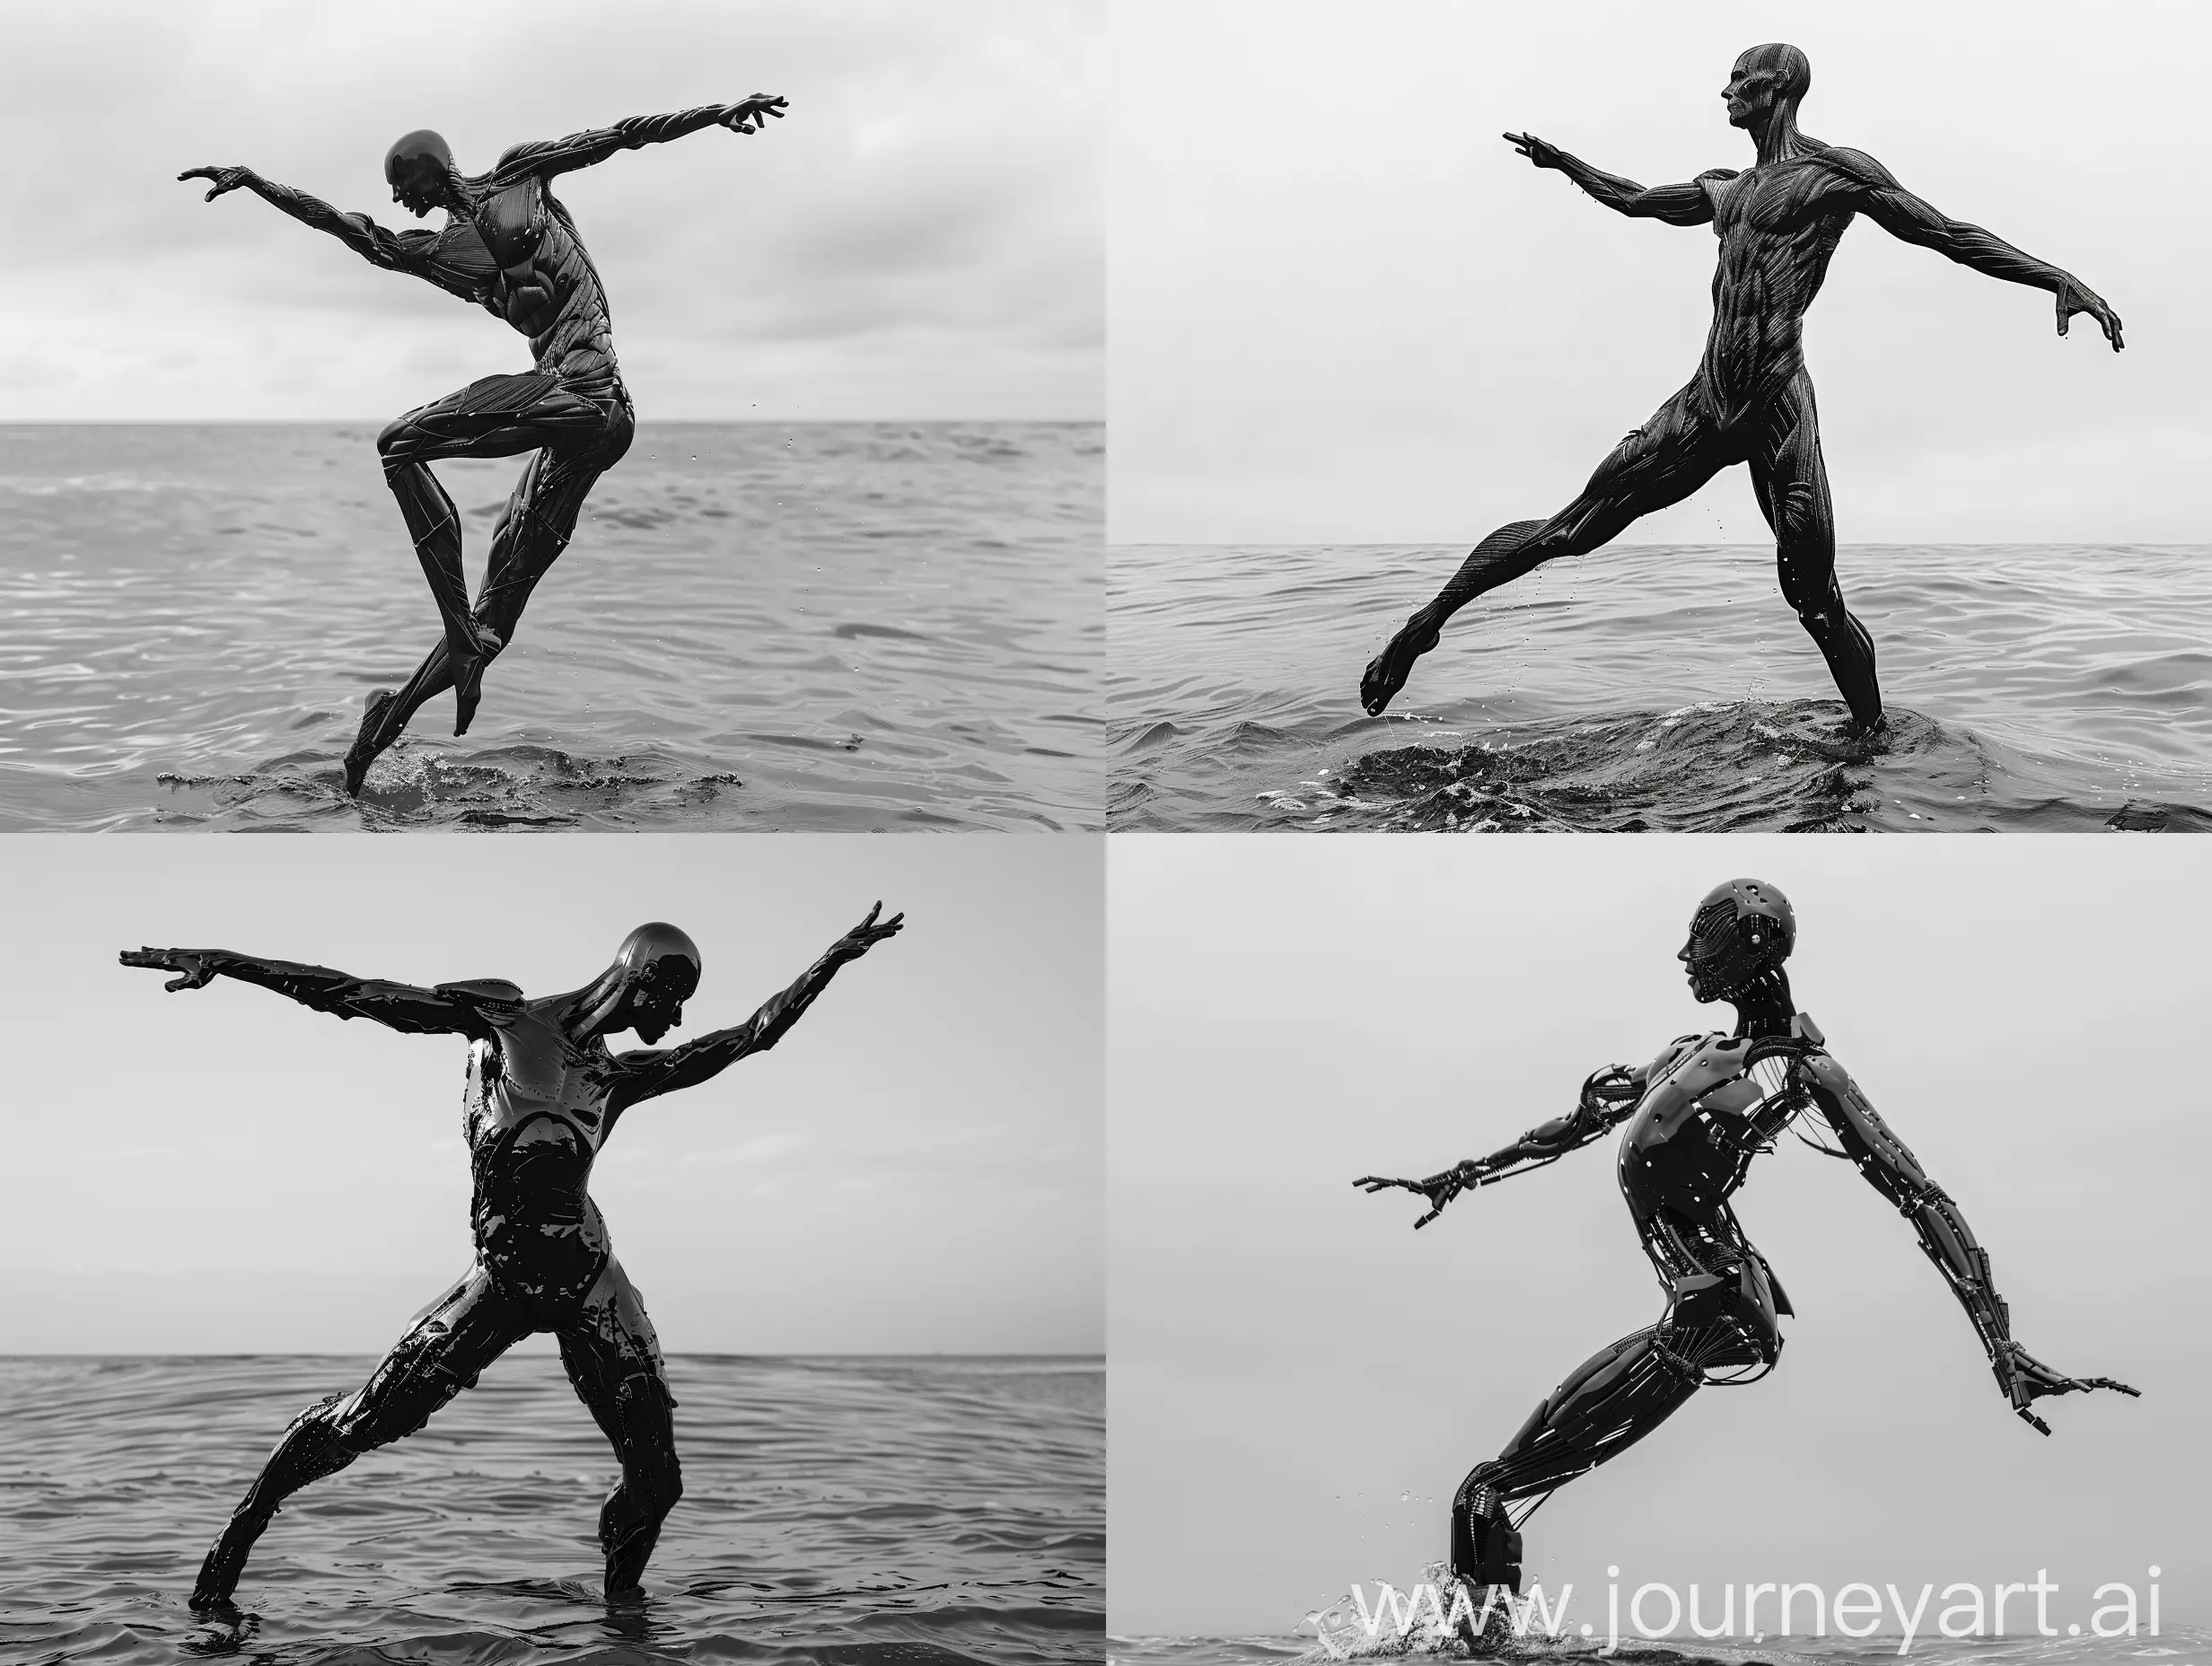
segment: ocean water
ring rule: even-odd
[[[1356,698],[1362,671],[1403,620],[1454,571],[1464,548],[1114,547],[1109,549],[1108,820],[1112,829],[1745,830],[2212,829],[2212,549],[2072,546],[1860,547],[1839,553],[1845,595],[1876,642],[1889,723],[1873,741],[1854,739],[1820,655],[1779,596],[1769,547],[1620,547],[1541,569],[1464,609],[1382,718],[1367,717]]]
[[[686,1490],[645,1572],[643,1606],[611,1609],[601,1600],[596,1513],[618,1471],[610,1450],[549,1355],[507,1355],[418,1433],[295,1495],[260,1540],[239,1591],[240,1620],[197,1617],[185,1605],[202,1556],[292,1416],[321,1395],[357,1386],[373,1362],[363,1357],[0,1359],[0,1660],[140,1663],[227,1654],[259,1662],[733,1662],[914,1666],[1098,1661],[1104,1646],[1104,1363],[1100,1359],[786,1359],[675,1356],[668,1363]]]
[[[1864,1639],[1793,1637],[1785,1645],[1695,1639],[1686,1644],[1626,1639],[1611,1653],[1601,1653],[1604,1641],[1567,1643],[1531,1640],[1479,1649],[1460,1644],[1386,1641],[1382,1647],[1359,1646],[1333,1653],[1310,1631],[1280,1637],[1109,1637],[1106,1659],[1121,1666],[1321,1666],[1339,1659],[1465,1660],[1529,1662],[1538,1666],[1900,1666],[1898,1635]],[[2162,1627],[2162,1635],[2129,1637],[1916,1639],[1902,1662],[1916,1666],[2191,1666],[2212,1661],[2212,1634],[2192,1627]]]
[[[436,614],[374,452],[375,425],[0,426],[0,829],[666,828],[1094,829],[1102,824],[1102,428],[1081,424],[644,425],[626,459],[599,481],[571,545],[540,584],[510,648],[489,670],[471,734],[454,741],[451,696],[432,701],[350,801],[338,767],[372,690],[400,684],[440,636]],[[435,464],[461,516],[472,587],[522,458]]]

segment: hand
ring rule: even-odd
[[[834,945],[831,952],[841,960],[856,960],[873,945],[896,934],[902,927],[903,913],[896,915],[880,925],[876,924],[882,907],[880,900],[872,908],[869,915]]]
[[[2019,1416],[2047,1436],[2052,1433],[2049,1425],[2028,1407],[2039,1398],[2104,1389],[2139,1398],[2139,1390],[2114,1380],[2101,1377],[2082,1379],[2067,1378],[2039,1362],[2015,1341],[2002,1345],[1992,1362],[1996,1378]]]
[[[203,987],[217,974],[216,956],[214,952],[163,949],[143,948],[136,951],[123,951],[118,957],[121,965],[173,971],[182,975],[164,985],[167,993]]]
[[[1480,1184],[1485,1172],[1481,1163],[1470,1160],[1445,1172],[1418,1180],[1367,1176],[1352,1182],[1371,1195],[1385,1189],[1403,1188],[1423,1195],[1431,1207],[1413,1223],[1417,1231],[1433,1220],[1462,1191]]]
[[[1517,153],[1525,157],[1540,169],[1557,169],[1561,167],[1564,153],[1556,147],[1531,135],[1508,133],[1502,136],[1515,147]]]
[[[210,202],[221,195],[254,182],[259,177],[251,169],[241,166],[228,167],[203,167],[186,170],[176,177],[180,180],[204,177],[213,182],[204,199]]]
[[[762,129],[769,118],[783,118],[788,101],[780,96],[756,94],[738,103],[726,107],[718,120],[733,132],[748,135]]]
[[[2064,276],[2057,291],[2057,329],[2060,338],[2069,334],[2068,320],[2075,312],[2086,312],[2095,320],[2116,353],[2123,348],[2120,320],[2101,298],[2069,276]]]

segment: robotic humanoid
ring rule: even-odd
[[[1756,47],[1737,58],[1723,92],[1730,124],[1747,132],[1758,148],[1750,170],[1711,169],[1688,183],[1650,187],[1603,172],[1530,134],[1502,136],[1538,168],[1558,170],[1608,209],[1681,226],[1712,225],[1719,241],[1712,324],[1697,375],[1611,452],[1575,501],[1549,520],[1513,522],[1483,539],[1435,598],[1412,614],[1362,676],[1361,703],[1379,715],[1404,686],[1418,658],[1437,646],[1443,627],[1465,604],[1553,558],[1595,551],[1642,517],[1688,497],[1725,466],[1748,462],[1757,501],[1776,538],[1781,593],[1819,647],[1858,728],[1873,729],[1883,715],[1873,640],[1845,606],[1834,568],[1834,522],[1811,381],[1802,356],[1802,320],[1821,286],[1830,257],[1855,215],[1983,274],[2054,293],[2060,337],[2076,311],[2091,315],[2116,352],[2122,346],[2120,320],[2072,274],[2027,255],[1977,226],[1950,219],[1906,189],[1873,157],[1802,135],[1795,110],[1812,83],[1809,60],[1796,47],[1778,43]]]
[[[1413,1224],[1425,1227],[1460,1193],[1544,1166],[1627,1122],[1619,1161],[1619,1184],[1669,1303],[1660,1320],[1597,1353],[1540,1404],[1501,1452],[1469,1472],[1453,1502],[1451,1566],[1469,1585],[1520,1588],[1523,1523],[1557,1486],[1614,1457],[1659,1425],[1700,1388],[1752,1381],[1774,1366],[1782,1345],[1778,1319],[1793,1311],[1766,1260],[1746,1237],[1729,1204],[1754,1159],[1809,1113],[1832,1131],[1839,1148],[1814,1147],[1848,1161],[1908,1219],[1975,1328],[2000,1389],[2017,1415],[2046,1435],[2050,1428],[2032,1408],[2037,1399],[2096,1389],[2138,1392],[2109,1378],[2068,1378],[2044,1365],[2011,1337],[2006,1303],[1996,1293],[1988,1259],[1949,1196],[1929,1178],[1826,1048],[1820,1030],[1795,1006],[1783,965],[1795,943],[1794,912],[1776,887],[1747,878],[1718,886],[1698,904],[1681,959],[1696,1000],[1733,1004],[1739,1017],[1734,1032],[1679,1037],[1642,1069],[1612,1065],[1587,1078],[1574,1112],[1540,1126],[1497,1152],[1419,1180],[1368,1176],[1354,1183],[1371,1193],[1398,1187],[1421,1194],[1430,1207]]]
[[[497,978],[418,987],[224,951],[149,948],[120,954],[122,964],[177,972],[167,990],[199,989],[218,975],[256,984],[344,1020],[362,1016],[408,1034],[461,1034],[471,1041],[464,1095],[464,1135],[471,1154],[475,1262],[465,1276],[422,1312],[357,1391],[320,1401],[295,1417],[206,1558],[190,1600],[196,1610],[228,1604],[253,1547],[286,1496],[373,1450],[413,1434],[514,1344],[537,1331],[555,1333],[570,1381],[616,1451],[622,1475],[600,1515],[608,1600],[633,1599],[663,1520],[682,1495],[667,1384],[657,1340],[640,1296],[612,1254],[607,1226],[586,1188],[593,1162],[622,1113],[641,1101],[707,1081],[740,1059],[775,1046],[844,966],[901,929],[902,915],[877,924],[881,905],[746,1022],[667,1049],[610,1053],[603,1038],[629,1029],[650,1045],[677,1025],[700,977],[699,951],[681,930],[658,922],[636,929],[605,971],[583,989],[534,999]]]
[[[455,735],[466,733],[478,702],[483,669],[508,644],[531,592],[567,544],[592,486],[627,452],[634,429],[634,408],[618,372],[604,290],[569,214],[550,189],[557,175],[715,126],[750,135],[785,113],[784,98],[756,94],[739,103],[624,120],[610,127],[509,148],[488,174],[463,176],[443,136],[426,128],[406,134],[389,148],[383,168],[395,201],[419,217],[443,207],[449,217],[443,230],[392,232],[363,214],[343,214],[306,193],[263,179],[245,166],[191,168],[177,178],[209,180],[206,201],[241,187],[382,267],[417,276],[488,311],[530,339],[535,367],[526,373],[490,376],[397,418],[380,434],[377,445],[444,627],[443,637],[401,689],[373,692],[343,767],[347,793],[357,795],[372,761],[397,740],[417,708],[450,687],[456,696]],[[498,458],[534,451],[494,530],[485,580],[472,608],[468,598],[459,514],[427,465],[439,458]]]

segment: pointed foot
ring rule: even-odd
[[[253,1543],[250,1536],[241,1542],[234,1529],[227,1530],[206,1556],[188,1603],[192,1612],[223,1614],[225,1610],[234,1612],[233,1598]]]
[[[497,633],[478,623],[474,627],[474,642],[464,647],[455,645],[449,638],[448,655],[454,683],[456,704],[454,735],[460,737],[467,734],[480,700],[482,676],[490,661],[502,652],[505,644]]]
[[[368,697],[362,723],[343,762],[345,791],[349,797],[357,797],[372,763],[391,741],[383,732],[386,713],[397,699],[396,690],[383,689],[375,691]]]
[[[1398,632],[1385,649],[1370,662],[1363,675],[1360,697],[1363,707],[1371,715],[1380,715],[1408,680],[1416,659],[1436,647],[1440,639],[1439,630],[1421,623],[1418,615]]]

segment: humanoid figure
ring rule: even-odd
[[[465,1035],[471,1043],[464,1095],[464,1133],[471,1156],[475,1261],[466,1275],[422,1312],[357,1391],[309,1407],[294,1420],[206,1558],[190,1600],[196,1609],[228,1603],[256,1541],[287,1495],[416,1431],[514,1343],[537,1331],[554,1332],[569,1380],[618,1454],[622,1477],[600,1515],[607,1599],[633,1598],[663,1521],[682,1493],[663,1361],[643,1302],[612,1253],[609,1232],[586,1188],[593,1162],[622,1113],[641,1101],[707,1081],[742,1058],[776,1045],[843,966],[901,929],[902,915],[879,924],[880,904],[794,982],[743,1023],[667,1049],[610,1053],[603,1038],[628,1029],[650,1045],[677,1025],[699,978],[700,955],[686,934],[663,923],[638,927],[595,981],[572,993],[534,998],[496,978],[422,988],[219,951],[143,949],[121,954],[122,964],[178,972],[167,990],[199,989],[218,975],[254,983],[342,1019],[364,1017],[406,1033]]]
[[[1820,1030],[1795,1006],[1783,965],[1795,943],[1794,912],[1777,888],[1752,879],[1720,885],[1698,905],[1681,959],[1696,1000],[1733,1004],[1739,1018],[1734,1032],[1678,1037],[1646,1067],[1607,1066],[1584,1082],[1575,1112],[1536,1127],[1500,1151],[1420,1180],[1365,1177],[1355,1183],[1370,1193],[1398,1187],[1422,1194],[1430,1206],[1414,1223],[1423,1227],[1460,1193],[1543,1166],[1628,1122],[1619,1157],[1619,1184],[1668,1302],[1661,1320],[1593,1355],[1537,1407],[1499,1455],[1470,1471],[1453,1502],[1450,1555],[1454,1574],[1472,1586],[1520,1587],[1523,1523],[1556,1487],[1617,1455],[1663,1422],[1700,1388],[1754,1381],[1775,1365],[1783,1342],[1778,1319],[1794,1311],[1767,1261],[1744,1234],[1729,1202],[1757,1157],[1803,1117],[1818,1118],[1838,1144],[1815,1147],[1847,1160],[1907,1218],[1976,1329],[2001,1391],[2018,1416],[2048,1436],[2050,1428],[2032,1407],[2041,1398],[2096,1389],[2138,1392],[2109,1378],[2069,1378],[2044,1365],[2011,1337],[2007,1307],[1994,1289],[1990,1264],[1951,1197],[1929,1178],[1826,1048]]]
[[[614,355],[607,299],[572,219],[550,189],[557,175],[715,125],[750,135],[784,114],[784,98],[757,94],[739,103],[624,120],[611,127],[509,148],[488,174],[463,176],[438,133],[417,129],[392,144],[383,164],[394,200],[420,217],[439,207],[449,215],[443,230],[391,232],[363,214],[347,214],[242,166],[190,168],[177,177],[211,180],[206,200],[243,187],[314,229],[330,233],[375,266],[420,277],[491,312],[530,339],[535,367],[526,373],[489,376],[396,419],[381,433],[377,445],[443,624],[443,637],[402,689],[373,692],[344,766],[347,792],[356,794],[373,760],[397,740],[417,708],[450,687],[456,695],[455,735],[466,733],[478,702],[484,667],[507,645],[531,592],[567,544],[592,485],[628,451],[635,417]],[[460,518],[427,465],[439,458],[502,458],[534,451],[494,530],[486,577],[471,608],[463,571]]]
[[[2102,300],[2067,272],[2026,255],[1979,227],[1949,219],[1900,185],[1883,165],[1863,152],[1830,145],[1798,132],[1795,111],[1812,83],[1808,59],[1795,46],[1769,43],[1741,55],[1724,90],[1729,122],[1756,141],[1756,164],[1745,171],[1713,169],[1683,184],[1650,187],[1602,172],[1530,134],[1503,136],[1538,168],[1559,170],[1599,203],[1623,215],[1690,226],[1711,224],[1719,241],[1712,324],[1698,373],[1604,460],[1576,501],[1548,520],[1514,522],[1486,537],[1436,597],[1412,614],[1363,675],[1361,701],[1370,715],[1383,712],[1452,616],[1474,599],[1558,557],[1588,553],[1611,541],[1637,519],[1688,497],[1725,466],[1748,462],[1756,499],[1776,539],[1781,592],[1821,651],[1858,728],[1872,729],[1883,715],[1872,638],[1846,608],[1834,569],[1834,524],[1811,382],[1802,357],[1801,320],[1821,286],[1830,257],[1855,215],[1864,215],[1890,233],[1994,277],[2053,292],[2060,337],[2076,311],[2091,315],[2116,352],[2122,346],[2120,320]]]

